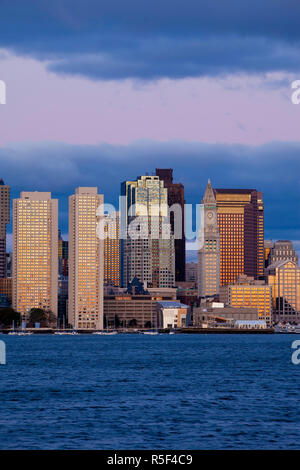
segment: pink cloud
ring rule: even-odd
[[[101,142],[116,144],[127,144],[138,139],[151,139],[161,141],[179,140],[227,143],[240,143],[254,145],[274,140],[288,141],[299,140],[299,128],[300,106],[291,104],[289,83],[300,77],[291,77],[274,74],[262,78],[254,76],[227,77],[216,79],[207,78],[174,80],[160,80],[156,82],[140,83],[128,80],[124,81],[94,82],[83,78],[58,76],[47,71],[46,64],[30,58],[12,56],[4,52],[0,57],[0,79],[5,81],[7,86],[7,105],[0,105],[0,146],[10,142],[39,141],[59,141],[77,144],[95,144]],[[281,79],[287,80],[285,86],[281,85]]]

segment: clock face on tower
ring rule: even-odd
[[[213,211],[208,211],[206,215],[207,221],[209,224],[213,224],[215,219],[215,215]]]

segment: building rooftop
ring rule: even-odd
[[[162,306],[164,308],[188,308],[190,307],[186,305],[176,301],[161,301],[157,303]]]

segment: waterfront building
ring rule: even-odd
[[[169,288],[174,286],[175,280],[175,262],[174,237],[172,233],[168,211],[168,194],[163,182],[156,176],[146,176],[139,177],[136,181],[127,181],[121,184],[121,195],[125,198],[125,202],[122,206],[121,213],[121,231],[122,235],[121,246],[121,263],[122,286],[126,288],[135,277],[148,287],[162,287]]]
[[[198,297],[210,297],[216,295],[218,295],[220,287],[220,234],[218,224],[217,205],[215,195],[210,181],[209,179],[207,185],[202,203],[203,207],[203,218],[200,229],[198,239],[199,246],[198,255]]]
[[[0,179],[0,278],[6,278],[6,231],[7,225],[10,221],[10,187],[7,185],[5,185],[3,179]]]
[[[268,284],[272,287],[273,305],[273,321],[278,322],[286,321],[287,322],[294,322],[298,323],[300,320],[300,268],[294,261],[288,260],[283,261],[278,261],[267,268],[267,274]]]
[[[119,236],[120,224],[120,216],[119,212],[113,212],[115,213],[105,215],[105,221],[104,230],[105,234],[104,245],[104,284],[107,285],[120,286],[120,240]]]
[[[158,327],[164,329],[174,329],[183,327],[188,326],[189,322],[189,313],[190,307],[186,305],[176,301],[161,301],[157,303],[158,311]]]
[[[220,292],[220,301],[231,307],[251,307],[257,309],[258,313],[258,319],[265,321],[267,325],[272,326],[272,287],[264,283],[264,281],[256,280],[252,277],[242,275],[237,278],[236,283],[221,287]]]
[[[198,263],[194,262],[188,262],[190,263],[186,263],[186,276],[185,281],[189,283],[193,283],[197,288],[198,276]]]
[[[144,285],[135,277],[126,289],[111,288],[104,298],[104,308],[105,326],[109,328],[153,328],[157,327],[157,303],[161,301],[172,301],[176,300],[176,289],[159,288],[145,289]]]
[[[69,197],[69,248],[68,321],[76,329],[103,329],[103,292],[104,250],[103,237],[99,236],[97,229],[103,218],[103,208],[104,200],[103,195],[98,194],[98,189],[95,187],[79,187],[75,190],[75,194]]]
[[[20,198],[13,200],[13,308],[23,315],[27,314],[31,308],[40,308],[57,315],[57,290],[58,268],[58,199],[51,199],[51,192],[39,192],[21,192]]]
[[[174,242],[175,248],[175,281],[185,281],[186,258],[185,235],[185,206],[184,187],[182,183],[173,183],[173,169],[160,169],[156,168],[156,174],[164,183],[164,187],[167,188],[168,194],[168,204],[170,208],[175,204],[179,205],[181,209],[181,233],[178,239],[176,236]],[[173,235],[175,232],[175,226],[174,213],[171,211],[170,218],[171,227]]]
[[[277,240],[273,246],[270,250],[270,252],[268,256],[268,266],[272,265],[277,262],[280,261],[290,260],[298,264],[298,256],[295,250],[292,242],[288,240]]]
[[[234,283],[239,275],[244,274],[251,276],[257,279],[264,276],[264,206],[262,193],[254,189],[215,189],[215,193],[218,210],[218,225],[220,232],[220,249],[221,265],[220,282],[221,286]]]
[[[227,306],[220,302],[215,302],[211,300],[205,300],[203,299],[200,305],[193,308],[193,325],[205,327],[210,326],[215,326],[216,324],[220,324],[231,323],[232,327],[237,320],[258,321],[258,312],[257,308],[249,307],[231,307]]]

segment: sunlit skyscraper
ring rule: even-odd
[[[51,192],[21,192],[20,198],[13,200],[13,247],[14,251],[13,266],[13,307],[24,316],[31,308],[40,308],[48,310],[57,315],[57,290],[58,268],[58,201],[51,198]]]
[[[124,236],[124,228],[127,233],[127,238],[122,240],[121,266],[122,284],[125,288],[136,277],[148,287],[163,287],[170,288],[174,286],[175,278],[175,260],[174,237],[172,233],[168,210],[168,194],[163,181],[157,176],[140,176],[136,181],[127,181],[121,184],[121,195],[125,198],[125,202],[122,206],[121,223],[121,231]]]
[[[68,287],[69,291],[68,312],[68,321],[77,329],[85,329],[89,328],[96,329],[103,329],[103,284],[104,278],[103,274],[104,248],[103,239],[99,238],[97,231],[97,224],[102,220],[104,197],[99,194],[96,187],[80,187],[76,189],[75,194],[69,197],[69,280]]]
[[[239,275],[243,274],[253,277],[257,279],[264,276],[265,255],[264,248],[264,206],[262,193],[252,189],[215,189],[216,200],[218,207],[218,224],[220,232],[220,245],[221,267],[220,280],[222,285],[227,285],[235,282]]]

